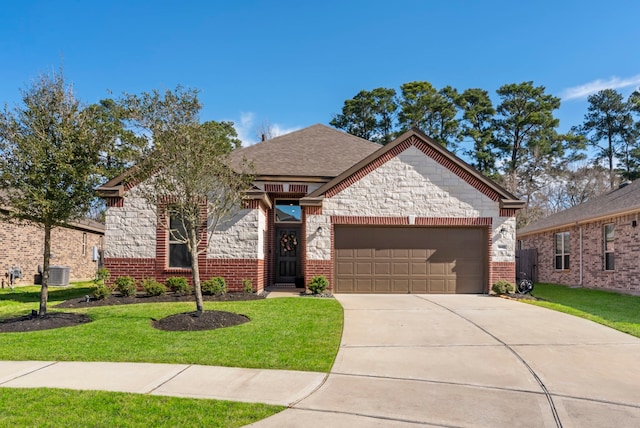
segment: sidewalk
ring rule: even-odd
[[[288,406],[306,397],[318,388],[325,380],[327,374],[314,372],[236,368],[209,366],[170,364],[81,362],[10,361],[0,361],[0,387],[21,388],[34,388],[39,387],[84,390],[99,390],[149,394],[153,395],[254,402]]]

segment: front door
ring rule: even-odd
[[[302,249],[300,243],[300,227],[284,226],[276,227],[275,255],[276,253],[275,263],[276,283],[289,283],[293,284],[299,275],[300,261],[300,256]]]

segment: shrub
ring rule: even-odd
[[[121,276],[116,279],[114,283],[116,288],[124,297],[135,296],[137,291],[136,282],[132,277],[128,276]]]
[[[314,294],[321,294],[326,290],[329,285],[329,283],[326,277],[322,275],[320,275],[312,278],[308,285],[308,289]]]
[[[150,296],[158,296],[166,294],[166,289],[165,285],[160,283],[153,278],[147,278],[142,281],[141,285],[146,294]]]
[[[110,272],[107,268],[101,267],[96,272],[95,278],[94,279],[94,283],[98,284],[102,284],[104,285],[107,280],[108,280],[110,276]]]
[[[186,278],[182,277],[169,277],[165,282],[166,287],[177,294],[189,294],[191,289],[190,285],[188,283]]]
[[[213,277],[210,279],[202,282],[201,286],[203,294],[214,295],[223,294],[227,292],[226,283],[223,277]]]
[[[515,285],[505,280],[497,280],[492,286],[492,291],[495,293],[501,295],[499,294],[514,293],[515,291]]]
[[[94,290],[93,295],[96,299],[100,300],[104,299],[112,293],[111,289],[107,286],[103,284],[97,284]]]
[[[242,281],[243,287],[243,291],[246,293],[253,293],[253,288],[252,281],[249,279],[243,279]]]

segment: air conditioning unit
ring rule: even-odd
[[[69,285],[69,278],[70,268],[63,266],[50,266],[49,279],[48,285],[64,286]]]

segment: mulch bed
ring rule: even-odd
[[[189,312],[172,315],[159,320],[152,320],[152,325],[157,329],[168,331],[193,331],[208,330],[232,326],[242,324],[250,321],[250,319],[244,315],[223,311],[203,311],[199,316],[197,312]]]
[[[29,315],[22,316],[4,320],[0,324],[0,332],[24,332],[44,330],[73,326],[91,322],[91,319],[85,314],[56,312],[46,313],[44,317]]]
[[[205,311],[199,316],[194,312],[177,314],[158,320],[151,320],[153,326],[158,329],[170,331],[188,331],[209,330],[237,325],[250,321],[246,316],[223,311]],[[49,312],[43,317],[36,315],[28,315],[7,319],[0,321],[0,333],[7,332],[24,332],[53,329],[63,327],[74,326],[92,321],[86,314],[55,312]],[[177,295],[172,292],[161,296],[149,296],[140,294],[134,297],[124,297],[117,295],[113,295],[101,300],[90,298],[79,298],[71,299],[53,306],[55,308],[84,308],[130,304],[168,302],[193,302],[195,307],[195,297],[191,295]],[[241,292],[233,292],[220,295],[203,295],[203,301],[240,301],[265,299],[263,295]]]

